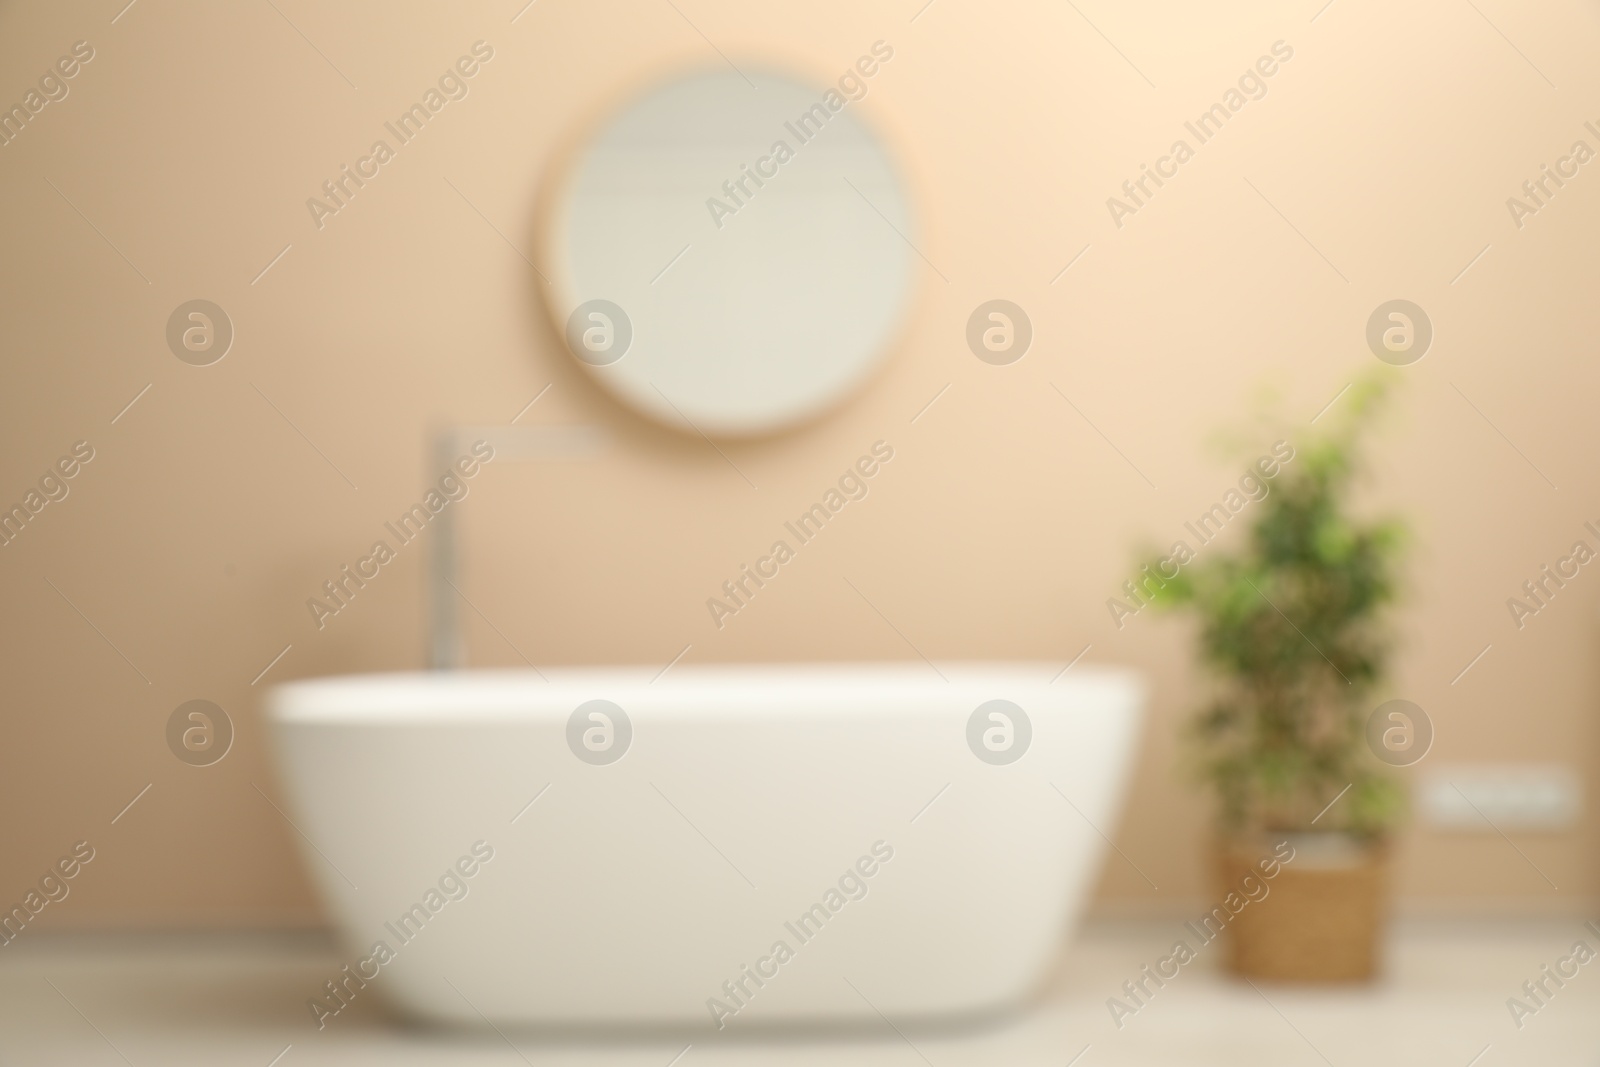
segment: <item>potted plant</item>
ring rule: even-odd
[[[1362,519],[1351,515],[1348,496],[1360,471],[1359,444],[1386,391],[1381,377],[1357,381],[1326,427],[1279,447],[1291,457],[1262,482],[1266,496],[1250,503],[1248,540],[1237,548],[1204,547],[1172,577],[1173,556],[1165,557],[1153,603],[1192,610],[1200,622],[1200,654],[1217,678],[1216,696],[1191,722],[1190,737],[1201,775],[1214,789],[1219,808],[1212,862],[1221,892],[1236,894],[1247,876],[1264,887],[1248,907],[1224,908],[1228,962],[1235,973],[1277,980],[1359,980],[1374,974],[1383,922],[1388,855],[1387,832],[1399,816],[1401,795],[1365,741],[1372,694],[1384,678],[1391,646],[1382,619],[1394,597],[1403,526],[1392,519]]]

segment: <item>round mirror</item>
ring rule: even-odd
[[[768,433],[819,414],[847,397],[887,355],[907,308],[917,257],[908,196],[893,162],[859,112],[872,80],[849,73],[837,87],[807,85],[771,72],[716,70],[685,74],[642,93],[603,121],[576,150],[552,200],[545,242],[550,309],[573,354],[622,402],[666,424],[708,436]]]

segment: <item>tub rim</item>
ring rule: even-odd
[[[467,717],[521,718],[533,713],[568,713],[588,699],[611,699],[633,714],[701,712],[734,715],[804,710],[806,714],[859,714],[863,704],[885,714],[929,711],[931,696],[941,706],[952,699],[975,705],[989,699],[1078,700],[1095,693],[1101,702],[1136,714],[1148,687],[1132,669],[1079,663],[1067,670],[1049,661],[965,661],[942,664],[936,672],[920,660],[675,665],[665,672],[660,667],[635,665],[380,672],[328,676],[280,683],[267,691],[267,716],[277,724],[354,723],[390,724],[399,722],[462,721]]]

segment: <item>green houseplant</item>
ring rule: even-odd
[[[1350,513],[1349,495],[1361,471],[1360,446],[1386,393],[1385,378],[1369,377],[1354,383],[1323,430],[1298,435],[1292,461],[1283,465],[1254,509],[1246,541],[1234,549],[1208,548],[1152,592],[1154,605],[1192,611],[1199,619],[1199,653],[1218,681],[1214,699],[1196,715],[1189,732],[1198,770],[1217,795],[1218,839],[1213,858],[1222,885],[1234,885],[1267,843],[1290,840],[1308,857],[1272,885],[1276,900],[1232,924],[1230,958],[1236,971],[1274,978],[1346,979],[1371,976],[1374,966],[1387,859],[1386,834],[1401,813],[1401,793],[1366,745],[1366,724],[1375,691],[1384,679],[1391,649],[1383,619],[1397,592],[1397,565],[1405,529],[1394,519],[1360,519]]]

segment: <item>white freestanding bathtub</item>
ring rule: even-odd
[[[336,1027],[342,1004],[381,997],[408,1014],[434,1021],[556,1027],[670,1027],[694,1032],[983,1014],[1018,1004],[1052,964],[1084,902],[1116,824],[1137,732],[1143,688],[1130,673],[1080,666],[1051,683],[1056,667],[1035,663],[942,666],[920,664],[675,667],[666,673],[623,668],[357,676],[286,684],[272,691],[269,708],[290,814],[305,838],[305,857],[341,933],[343,969],[307,993],[308,1024]]]

